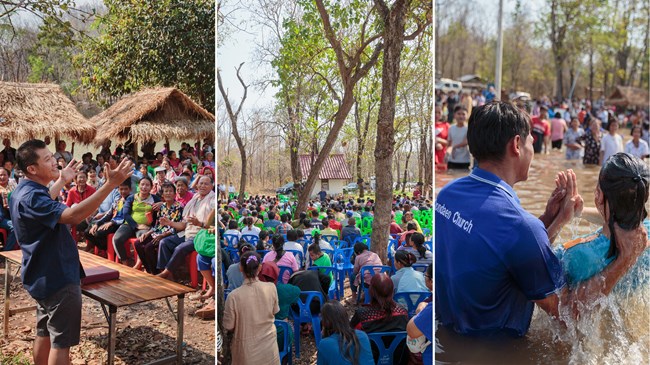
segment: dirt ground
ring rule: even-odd
[[[176,323],[164,299],[120,308],[117,312],[117,332],[115,364],[134,365],[149,363],[156,359],[174,354],[176,342]],[[72,365],[98,365],[107,363],[108,324],[99,303],[83,295],[82,310],[81,343],[71,349]],[[183,364],[215,364],[215,320],[203,320],[192,315],[204,304],[191,300],[186,295],[185,302]],[[35,310],[17,314],[10,318],[10,329],[8,338],[0,337],[0,351],[4,359],[21,357],[31,363],[31,351],[35,333]],[[22,287],[19,275],[11,283],[11,308],[33,305],[36,304]],[[4,288],[5,263],[0,261],[0,287]],[[4,294],[0,299],[0,318],[4,317]],[[176,309],[176,297],[169,300],[173,308]],[[184,281],[180,283],[187,284],[189,280]]]

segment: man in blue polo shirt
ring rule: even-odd
[[[513,188],[515,183],[526,180],[534,152],[529,116],[509,103],[493,102],[474,109],[468,124],[468,142],[470,151],[479,164],[469,176],[453,181],[440,191],[435,205],[436,265],[435,304],[436,316],[441,325],[436,335],[445,351],[439,359],[445,361],[486,361],[485,354],[477,355],[476,346],[483,338],[492,340],[486,347],[495,346],[494,339],[501,339],[513,346],[521,345],[516,339],[524,337],[528,330],[535,304],[554,317],[559,317],[559,302],[577,316],[577,303],[591,301],[600,295],[606,295],[634,262],[637,253],[631,251],[643,249],[645,240],[636,233],[616,229],[617,242],[630,242],[630,246],[603,273],[605,278],[587,282],[581,291],[571,292],[566,286],[561,264],[551,250],[550,243],[569,220],[581,213],[583,200],[578,193],[575,174],[570,170],[558,174],[557,185],[542,216],[537,218],[523,209]]]
[[[71,208],[55,200],[62,186],[72,181],[81,163],[72,160],[63,170],[58,171],[56,160],[43,141],[37,140],[30,140],[21,145],[16,154],[18,166],[25,175],[14,191],[10,203],[10,209],[15,232],[23,254],[21,275],[24,286],[37,303],[37,329],[33,355],[35,364],[70,364],[69,353],[70,347],[79,344],[81,317],[81,300],[80,279],[82,274],[76,243],[66,225],[76,225],[95,211],[108,194],[132,173],[133,164],[126,159],[113,170],[106,168],[107,182],[87,199]],[[56,180],[49,190],[47,186],[52,180]]]

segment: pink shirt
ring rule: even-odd
[[[363,266],[382,266],[383,264],[381,260],[377,254],[371,251],[367,250],[360,254],[356,256],[354,265],[353,272],[356,276],[355,278],[354,285],[359,285],[360,281],[360,271]],[[366,271],[364,278],[364,282],[369,285],[372,277],[370,273]]]
[[[294,272],[298,271],[299,267],[297,262],[293,254],[289,252],[285,251],[281,258],[275,263],[279,266],[291,267]],[[276,256],[276,251],[270,251],[263,257],[263,262],[271,262],[275,260]],[[285,272],[282,278],[282,282],[286,284],[288,281],[290,276],[288,272]]]
[[[180,197],[177,193],[175,200],[180,203],[183,207],[192,199],[193,195],[194,194],[189,191],[187,191],[185,195],[182,197]]]
[[[564,137],[564,130],[565,130],[567,126],[565,120],[560,118],[554,118],[552,119],[551,120],[551,140],[553,141],[562,140]]]

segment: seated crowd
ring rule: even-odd
[[[88,198],[104,183],[103,169],[105,162],[113,169],[124,157],[136,163],[136,170],[131,177],[110,193],[95,213],[71,229],[78,242],[86,242],[85,250],[110,258],[113,252],[119,262],[161,277],[172,280],[177,270],[194,250],[194,239],[202,229],[214,233],[215,221],[215,177],[212,147],[206,142],[202,149],[194,148],[183,142],[178,155],[166,145],[162,151],[154,153],[155,143],[146,144],[142,150],[144,157],[137,157],[132,148],[119,145],[114,151],[110,152],[110,142],[96,156],[89,152],[83,154],[80,167],[73,182],[63,187],[57,199],[70,207]],[[5,139],[5,149],[0,154],[0,195],[4,199],[0,209],[0,229],[7,233],[7,238],[2,237],[5,250],[18,248],[9,215],[8,203],[21,173],[13,169],[15,154]],[[214,316],[214,254],[209,257],[197,255],[197,266],[209,287],[206,294],[196,296],[201,299],[211,299],[196,315],[208,317]],[[55,157],[61,169],[67,166],[73,160],[74,142],[71,151],[66,151],[66,142],[61,140],[56,143]]]
[[[398,335],[399,344],[392,349],[392,364],[432,364],[432,319],[431,315],[432,253],[426,246],[424,232],[430,234],[430,220],[423,225],[414,216],[423,216],[431,207],[429,201],[395,197],[390,242],[386,242],[391,266],[385,266],[377,253],[373,252],[369,237],[362,235],[359,222],[367,217],[373,219],[374,201],[331,199],[310,202],[308,211],[293,215],[293,203],[282,203],[275,197],[257,196],[248,198],[243,205],[234,200],[219,202],[217,227],[220,233],[222,269],[220,277],[224,284],[226,297],[223,324],[225,330],[233,333],[230,350],[234,364],[287,363],[289,357],[282,350],[292,353],[292,343],[298,358],[301,337],[313,334],[316,341],[318,364],[376,364],[391,345],[392,338]],[[278,322],[292,320],[294,330],[288,333],[289,344],[284,344],[284,327]],[[347,273],[352,298],[343,301],[343,285]],[[345,309],[350,305],[357,306],[351,317]],[[363,266],[381,266],[373,270],[363,271]],[[380,337],[384,332],[395,336]],[[415,269],[414,265],[423,267],[421,271]],[[304,318],[306,312],[312,319]],[[277,341],[268,342],[275,336]]]

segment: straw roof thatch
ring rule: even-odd
[[[57,84],[39,84],[4,82],[0,82],[0,137],[18,140],[25,140],[47,136],[58,138],[69,137],[77,141],[88,143],[92,142],[95,136],[95,128],[93,124],[79,113],[74,104],[64,93]]]
[[[97,129],[95,144],[100,145],[109,140],[124,142],[129,140],[134,143],[143,143],[149,141],[162,141],[166,139],[185,140],[189,139],[194,140],[208,137],[213,138],[215,133],[214,116],[193,101],[186,95],[175,88],[154,88],[141,91],[124,97],[109,108],[91,119]]]
[[[617,86],[614,92],[606,101],[606,103],[611,105],[630,106],[647,107],[650,105],[649,94],[647,90],[633,87]]]

